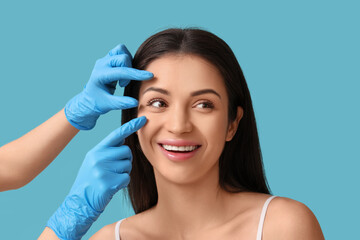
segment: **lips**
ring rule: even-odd
[[[166,139],[158,142],[158,144],[164,145],[181,146],[201,146],[201,144],[197,142],[191,140],[175,139]]]
[[[163,154],[170,160],[179,162],[180,161],[184,161],[189,159],[195,155],[198,151],[201,146],[202,145],[197,142],[188,140],[165,139],[167,140],[158,141],[158,146],[159,146]],[[163,145],[180,146],[196,146],[195,150],[189,151],[176,151],[166,150],[163,146]]]
[[[166,145],[162,145],[160,144],[162,147],[168,151],[175,152],[189,152],[194,150],[199,147],[198,145],[194,146],[178,146]]]

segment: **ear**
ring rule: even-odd
[[[228,131],[226,137],[226,141],[231,141],[237,130],[239,123],[243,116],[243,111],[242,107],[238,106],[237,109],[237,115],[235,120],[229,124]]]

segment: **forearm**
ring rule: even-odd
[[[59,240],[59,239],[56,235],[50,228],[46,227],[42,233],[39,237],[38,240]]]
[[[71,140],[79,131],[68,122],[64,113],[63,108],[62,110],[42,124],[20,138],[9,143],[0,148],[0,191],[14,189],[22,187],[33,179],[50,164]]]

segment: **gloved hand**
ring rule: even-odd
[[[107,205],[118,190],[127,186],[130,180],[129,176],[132,166],[132,154],[130,148],[124,144],[124,139],[145,125],[147,118],[143,116],[132,120],[126,123],[114,131],[110,134],[96,146],[88,152],[79,171],[76,179],[69,193],[62,204],[52,216],[47,223],[47,227],[51,228],[60,239],[74,240],[79,239],[85,234],[92,224],[104,210]]]
[[[132,57],[130,53],[124,45],[120,44],[109,52],[106,56],[96,61],[96,63],[91,75],[90,79],[81,93],[72,98],[65,106],[65,115],[69,122],[76,128],[80,130],[88,130],[94,127],[99,116],[115,109],[125,109],[135,107],[138,103],[136,99],[124,96],[113,96],[116,86],[116,82],[119,81],[119,86],[124,87],[132,80],[147,80],[153,78],[153,74],[147,71],[139,70],[132,68]]]

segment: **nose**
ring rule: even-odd
[[[178,106],[177,106],[172,109],[172,110],[168,111],[167,118],[166,120],[165,118],[165,128],[170,132],[174,134],[180,134],[187,133],[192,131],[192,125],[190,115],[186,109],[182,107]]]

